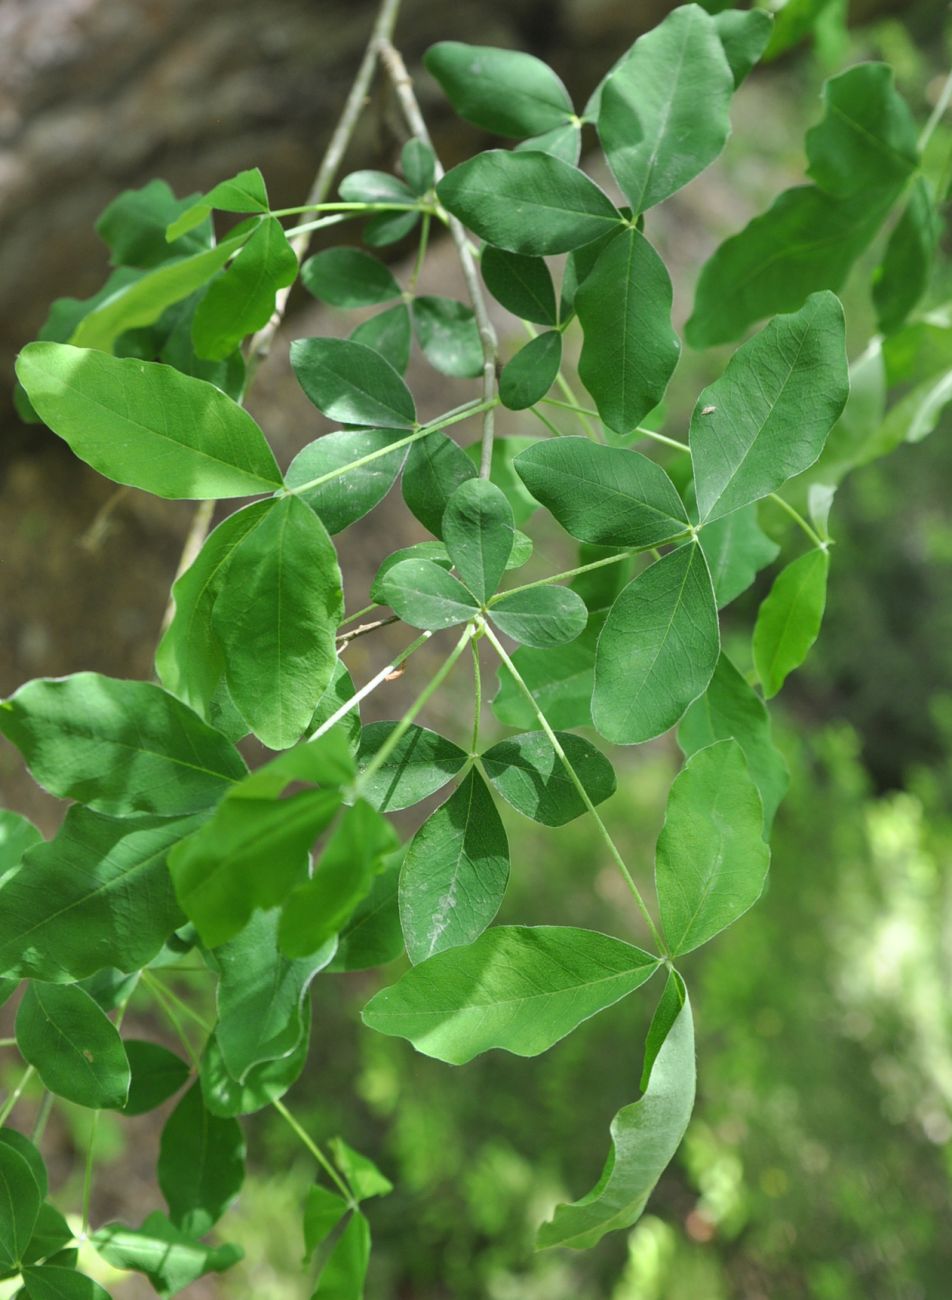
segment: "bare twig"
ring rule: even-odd
[[[476,321],[483,355],[483,399],[490,402],[495,394],[498,341],[490,319],[480,277],[464,227],[455,217],[447,214],[448,228],[457,252]],[[388,37],[380,42],[380,58],[391,82],[410,132],[429,146],[436,157],[432,142],[415,95],[412,82],[401,55]],[[494,432],[494,408],[489,406],[484,413],[480,476],[487,479],[490,475]],[[436,176],[439,180],[444,173],[438,158],[436,158]]]
[[[377,620],[361,625],[350,631],[338,634],[338,649],[339,653],[346,649],[347,645],[355,639],[383,627],[394,623],[398,621],[397,615],[393,615],[386,618]]]

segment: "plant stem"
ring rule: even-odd
[[[427,250],[432,219],[430,212],[425,212],[421,222],[421,228],[417,254],[413,270],[408,280],[408,290],[411,295],[415,293],[418,281],[423,268]]]
[[[410,203],[362,201],[346,202],[339,202],[307,204],[285,209],[271,211],[266,215],[277,218],[310,212],[353,213],[359,215],[365,212],[395,211],[414,211],[422,208],[418,200]]]
[[[425,631],[343,704],[308,737],[308,741],[315,740],[326,733],[395,672],[406,659],[430,639],[433,634],[429,631]]]
[[[470,748],[470,757],[475,759],[478,754],[482,705],[481,670],[478,643],[474,636],[470,642],[472,652],[474,685],[474,706],[473,727]]]
[[[501,600],[519,592],[564,581],[594,570],[629,559],[636,555],[652,551],[657,555],[653,547],[637,547],[628,549],[581,566],[497,593],[488,602],[489,607]],[[691,531],[688,530],[669,539],[672,544],[686,539],[691,536]]]
[[[33,1065],[28,1065],[18,1084],[10,1094],[0,1110],[0,1128],[5,1123],[34,1073]]]
[[[321,1149],[283,1103],[279,1098],[271,1102],[272,1107],[280,1114],[305,1147],[312,1155],[345,1198],[348,1203],[349,1208],[356,1209],[358,1203],[352,1190],[339,1174]]]
[[[39,1108],[30,1139],[37,1146],[41,1141],[54,1100],[53,1094],[48,1090],[46,1090]]]
[[[339,626],[343,627],[353,622],[369,613],[380,606],[376,602],[372,602],[359,610],[343,619]]]
[[[456,249],[477,325],[483,357],[483,401],[489,403],[495,392],[498,343],[488,310],[478,270],[464,227],[454,216],[447,214],[447,226]],[[414,91],[412,82],[400,53],[388,38],[381,42],[381,59],[393,85],[401,110],[411,133],[430,147],[435,157],[435,175],[437,182],[445,173],[437,157]],[[494,434],[494,405],[485,405],[484,410],[480,476],[487,479],[490,475]]]
[[[938,125],[952,101],[952,71],[946,78],[935,106],[918,140],[918,147],[920,154],[924,151]]]
[[[665,957],[669,954],[661,936],[654,923],[640,891],[585,787],[564,751],[556,733],[552,728],[528,686],[519,673],[512,660],[488,623],[484,627],[485,634],[535,714],[587,810],[593,817],[599,834],[620,871],[635,901],[661,956]]]
[[[814,546],[822,550],[828,550],[828,545],[794,507],[777,493],[769,493],[769,499],[781,507],[797,524],[803,530]]]
[[[380,619],[361,625],[350,631],[342,634],[338,632],[337,639],[340,644],[338,648],[339,653],[353,640],[385,626],[393,624],[399,620],[395,614],[386,618]]]
[[[596,433],[588,418],[579,406],[577,397],[569,384],[560,368],[556,378],[557,385],[578,418],[580,424],[587,435],[592,438],[596,439]],[[531,340],[539,336],[538,331],[531,322],[523,319],[522,324]]]
[[[82,1223],[79,1240],[85,1241],[88,1237],[88,1232],[90,1224],[90,1215],[95,1146],[101,1110],[95,1109],[92,1114],[84,1175],[82,1198]]]
[[[554,423],[547,418],[537,405],[535,405],[529,408],[530,412],[538,418],[554,436],[561,437],[565,436],[562,430],[557,427]]]

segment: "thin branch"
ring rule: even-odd
[[[338,634],[338,652],[340,653],[355,639],[383,627],[399,621],[396,615],[363,624],[348,632]]]
[[[448,214],[447,225],[457,252],[476,321],[483,355],[483,400],[489,402],[495,394],[498,343],[495,331],[490,319],[479,273],[464,227],[454,216]],[[402,112],[411,133],[430,147],[436,160],[435,174],[438,181],[444,174],[416,98],[412,82],[401,55],[388,38],[381,42],[380,53],[383,65],[392,83]],[[494,434],[494,408],[488,406],[484,412],[480,476],[487,479],[490,475]]]

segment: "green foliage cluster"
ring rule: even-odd
[[[163,1128],[156,1180],[166,1206],[135,1229],[110,1223],[91,1236],[106,1261],[145,1273],[162,1296],[234,1261],[238,1248],[204,1242],[243,1186],[245,1149],[240,1117],[274,1106],[322,1169],[304,1207],[305,1265],[317,1258],[314,1298],[362,1296],[371,1245],[363,1202],[392,1189],[370,1160],[336,1138],[327,1156],[281,1101],[308,1063],[311,985],[321,973],[369,970],[407,954],[408,968],[363,1007],[367,1029],[409,1040],[419,1053],[457,1066],[493,1048],[531,1058],[654,978],[657,1002],[645,1040],[641,1090],[612,1120],[605,1169],[593,1188],[540,1226],[538,1246],[585,1248],[637,1221],[686,1132],[696,1093],[693,1011],[680,962],[756,903],[768,876],[770,827],[788,781],[764,705],[805,660],[822,623],[830,558],[829,516],[837,486],[849,469],[933,429],[948,395],[948,322],[914,312],[931,279],[938,218],[922,137],[885,64],[861,63],[826,83],[823,116],[806,137],[811,185],[788,191],[704,266],[686,339],[696,348],[734,340],[765,319],[697,399],[685,442],[660,431],[662,403],[680,357],[668,272],[648,238],[649,212],[711,164],[727,142],[731,98],[773,38],[765,13],[680,6],[615,64],[578,115],[556,74],[530,55],[444,42],[425,59],[458,114],[516,145],[482,152],[443,175],[389,36],[397,6],[386,0],[369,50],[391,73],[408,128],[399,177],[365,170],[345,177],[336,200],[275,211],[257,169],[180,201],[160,181],[117,198],[98,222],[116,270],[90,301],[61,300],[18,360],[19,404],[107,479],[169,499],[253,499],[219,524],[173,587],[174,611],[155,654],[157,684],[85,674],[27,683],[0,705],[0,725],[45,790],[71,803],[61,830],[49,844],[17,814],[0,813],[0,975],[6,997],[26,980],[16,1019],[16,1049],[50,1094],[91,1110],[139,1114],[177,1097]],[[290,363],[305,395],[339,429],[315,440],[283,471],[243,400],[309,231],[360,217],[371,250],[418,232],[418,263],[406,288],[367,250],[328,248],[300,266],[304,287],[332,305],[382,307],[347,337],[295,340]],[[496,797],[543,827],[587,817],[597,849],[621,873],[648,948],[582,926],[492,925],[508,888],[511,852]],[[73,1230],[48,1201],[43,1158],[24,1135],[0,1128],[0,1265],[30,1300],[104,1294],[76,1265]],[[598,809],[616,788],[611,762],[579,728],[619,746],[642,744],[676,727],[686,763],[671,787],[655,860],[654,915]],[[406,506],[432,538],[382,559],[365,608],[348,614],[333,537],[370,512],[400,478]],[[721,614],[778,555],[758,519],[762,504],[791,514],[810,547],[781,566],[756,616],[746,674],[721,646]],[[436,633],[459,629],[441,663],[401,718],[361,728],[359,704]],[[895,212],[872,288],[879,333],[851,368],[836,288]],[[358,690],[339,654],[377,605],[420,634]],[[482,379],[482,396],[422,423],[404,376],[413,339],[439,373]],[[416,720],[464,655],[473,662],[473,726],[462,745]],[[447,225],[459,251],[472,303],[415,294],[433,223]],[[579,545],[573,569],[511,585],[534,548],[524,529],[539,511]],[[186,1056],[120,1034],[125,1009],[141,988],[168,1019]],[[485,291],[524,322],[531,340],[500,369]],[[623,199],[620,207],[577,165],[583,126],[592,125]],[[168,980],[187,961],[216,989],[213,1023],[177,997]],[[499,664],[494,714],[511,732],[490,745],[484,740],[480,642]],[[405,846],[387,813],[415,806],[453,783]],[[563,370],[563,339],[581,331],[578,373],[595,407],[581,406]],[[538,439],[496,437],[505,410],[532,410],[543,429]],[[250,734],[276,754],[250,773],[237,744]],[[467,451],[446,431],[476,416],[483,431]],[[212,213],[241,218],[216,244]],[[547,257],[566,254],[558,293]],[[888,412],[866,396],[900,389]],[[89,1228],[90,1146],[81,1235]],[[282,218],[315,214],[287,231]],[[0,1109],[5,1123],[23,1086]]]

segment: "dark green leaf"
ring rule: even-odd
[[[385,247],[397,242],[411,232],[419,221],[419,211],[408,211],[380,212],[366,223],[362,232],[363,241],[370,247],[378,248]]]
[[[237,173],[235,177],[219,183],[196,203],[189,207],[167,228],[166,237],[170,243],[203,222],[213,210],[240,213],[253,213],[266,212],[270,206],[263,177],[258,167]]]
[[[514,527],[512,510],[503,491],[488,480],[477,478],[465,480],[454,492],[447,503],[442,522],[442,535],[449,555],[465,586],[484,604],[496,591],[505,571],[513,546]]]
[[[534,820],[550,826],[563,825],[586,812],[587,808],[545,732],[536,731],[503,739],[480,756],[480,760],[487,775],[496,788],[513,807]],[[589,741],[568,732],[556,733],[563,750],[593,804],[599,804],[612,795],[616,787],[615,776],[610,763]]]
[[[35,1227],[26,1250],[23,1255],[23,1264],[34,1264],[42,1259],[54,1266],[72,1267],[67,1261],[71,1255],[74,1266],[78,1253],[64,1250],[75,1238],[75,1234],[63,1215],[50,1202],[45,1202],[40,1208]]]
[[[550,155],[537,152],[511,152],[496,150],[482,153],[450,170],[436,188],[442,204],[480,237],[496,247],[530,256],[554,254],[585,245],[621,224],[622,218],[603,191],[579,170]]]
[[[382,603],[389,605],[400,618],[414,627],[437,630],[465,622],[478,612],[479,602],[457,579],[433,561],[425,559],[407,559],[393,566],[374,586]]]
[[[558,311],[552,277],[543,258],[510,253],[487,245],[482,251],[481,270],[486,286],[499,303],[517,317],[546,326],[555,326],[558,322]]]
[[[17,1045],[25,1060],[35,1068],[45,1086],[56,1095],[90,1108],[122,1109],[127,1099],[130,1082],[130,1068],[122,1042],[116,1029],[90,996],[74,985],[41,984],[31,980],[21,1002],[16,1019]]]
[[[436,160],[432,148],[426,141],[413,137],[405,143],[401,151],[401,167],[408,185],[415,195],[422,197],[432,189],[435,179]]]
[[[447,571],[453,567],[443,543],[436,541],[425,541],[397,550],[381,562],[370,591],[371,599],[378,604],[383,603],[380,597],[380,584],[390,570],[403,561],[409,559],[424,559],[431,560]]]
[[[293,1050],[286,1056],[259,1064],[249,1070],[243,1082],[239,1082],[229,1074],[214,1032],[208,1039],[200,1063],[200,1080],[204,1102],[210,1113],[221,1118],[231,1118],[259,1111],[284,1095],[299,1078],[307,1064],[310,1042],[311,1013],[306,1000],[302,1036]]]
[[[509,875],[509,851],[506,833],[486,784],[475,770],[471,770],[457,790],[424,822],[412,840],[403,865],[399,893],[401,921],[409,957],[415,964],[445,949],[472,942],[490,924],[502,901]]]
[[[551,155],[573,166],[578,164],[581,151],[581,131],[579,122],[575,119],[541,134],[524,139],[515,146],[515,151],[540,151]]]
[[[122,1112],[127,1115],[138,1115],[146,1113],[158,1107],[181,1088],[189,1078],[190,1072],[188,1064],[177,1055],[160,1044],[145,1040],[127,1039],[124,1044],[131,1071],[131,1081],[127,1100]]]
[[[388,428],[412,428],[416,419],[413,399],[402,378],[384,357],[372,348],[352,340],[313,338],[295,340],[291,345],[291,364],[304,391],[317,408],[330,418],[346,423]]]
[[[224,359],[239,346],[244,338],[267,325],[274,311],[277,291],[293,284],[298,272],[297,257],[276,218],[268,218],[259,224],[226,272],[212,281],[197,308],[192,325],[192,336],[196,352],[201,357],[216,360]]]
[[[717,604],[719,609],[730,603],[751,585],[759,571],[773,562],[781,549],[759,526],[756,504],[751,504],[706,524],[700,535],[700,542],[710,570]]]
[[[453,377],[470,378],[480,376],[483,368],[483,354],[473,310],[462,303],[444,297],[416,297],[411,308],[413,323],[420,346],[429,363],[441,373]]]
[[[375,315],[357,327],[350,336],[351,340],[369,347],[380,354],[391,366],[401,374],[405,371],[409,362],[412,338],[411,320],[408,308],[401,303]]]
[[[156,179],[139,188],[124,191],[105,208],[95,223],[96,232],[111,249],[111,265],[144,268],[151,268],[170,259],[202,251],[211,244],[211,222],[192,228],[186,235],[170,244],[166,238],[166,229],[181,213],[193,206],[194,198],[178,199],[164,180]]]
[[[542,334],[525,345],[505,366],[499,380],[499,394],[503,405],[513,410],[522,410],[534,405],[546,395],[558,376],[562,355],[562,336],[558,331],[552,330]]]
[[[537,444],[538,439],[534,437],[501,437],[497,435],[493,443],[490,473],[490,480],[504,492],[512,509],[515,526],[520,527],[539,509],[539,502],[530,494],[516,470],[514,459],[524,451]],[[476,468],[481,462],[481,444],[477,441],[468,446],[465,453]],[[518,567],[511,558],[507,568]]]
[[[31,1300],[109,1300],[108,1293],[94,1280],[68,1267],[44,1264],[25,1268],[22,1275],[25,1286],[25,1295]]]
[[[445,434],[437,432],[412,444],[402,480],[404,500],[412,513],[436,537],[442,537],[442,519],[449,499],[461,483],[477,476],[477,469],[459,446]]]
[[[32,1173],[40,1193],[41,1201],[48,1195],[48,1178],[46,1168],[42,1156],[33,1143],[18,1131],[8,1127],[2,1127],[0,1131],[0,1146],[11,1148],[17,1152],[27,1163]]]
[[[899,329],[927,289],[940,230],[934,199],[925,179],[920,176],[915,181],[907,204],[891,235],[873,287],[873,299],[876,306],[879,328],[882,333],[892,333]]]
[[[203,1103],[200,1085],[197,1081],[182,1098],[164,1126],[161,1137],[158,1165],[158,1182],[169,1208],[169,1216],[175,1227],[192,1236],[202,1236],[215,1224],[238,1193],[244,1179],[245,1146],[240,1127],[234,1119],[222,1118],[210,1114]]]
[[[370,891],[358,906],[339,935],[337,953],[327,969],[332,972],[363,970],[384,965],[400,956],[405,950],[399,914],[398,893],[399,872],[402,865],[403,853],[397,852],[386,859],[387,865],[373,880]]]
[[[588,610],[581,598],[570,588],[558,586],[542,586],[502,595],[490,610],[490,617],[499,630],[522,644],[539,649],[543,649],[575,640],[585,629],[588,618]]]
[[[300,500],[316,513],[330,534],[338,533],[368,513],[385,497],[395,481],[406,455],[406,448],[399,448],[390,454],[384,455],[297,494]],[[330,474],[405,437],[405,430],[368,429],[337,431],[320,437],[300,451],[289,466],[285,480],[288,487],[293,490],[325,474]]]
[[[92,1236],[92,1242],[99,1254],[115,1268],[138,1271],[146,1275],[157,1294],[164,1298],[172,1296],[207,1273],[224,1271],[240,1260],[243,1253],[240,1247],[230,1244],[210,1246],[195,1240],[175,1227],[161,1212],[153,1212],[137,1230],[117,1223],[100,1228]]]
[[[0,1144],[0,1270],[16,1270],[28,1246],[36,1224],[44,1194],[26,1157],[12,1145],[5,1141]]]
[[[719,655],[719,635],[716,606],[706,562],[699,546],[691,542],[663,557],[634,579],[613,604],[598,643],[592,704],[594,722],[601,735],[617,744],[637,744],[662,733],[679,721],[689,704],[707,688]]]
[[[825,82],[823,93],[825,112],[823,120],[808,132],[805,143],[809,162],[808,173],[821,190],[838,198],[853,198],[865,192],[898,191],[918,166],[917,132],[915,122],[907,105],[895,89],[893,69],[883,63],[863,63]]]
[[[422,1053],[458,1066],[495,1047],[526,1057],[541,1054],[584,1021],[642,985],[659,966],[658,959],[636,947],[597,932],[567,927],[521,927],[497,926],[467,945],[442,952],[408,971],[396,984],[378,992],[362,1011],[364,1023],[380,1032],[407,1038]]]
[[[390,812],[413,806],[442,788],[465,764],[467,756],[461,748],[437,733],[412,723],[384,762],[368,780],[360,779],[361,795],[375,808],[382,812]],[[393,732],[397,722],[377,722],[364,727],[357,759],[359,776]]]
[[[772,15],[761,10],[740,11],[726,7],[723,12],[714,15],[714,25],[733,75],[735,90],[742,83],[762,57],[771,37],[773,26]]]
[[[171,499],[214,499],[262,494],[283,485],[281,475],[267,442],[253,418],[214,385],[178,373],[170,367],[54,343],[31,343],[20,353],[16,372],[38,413],[47,425],[68,443],[75,454],[107,478]]]
[[[30,681],[0,706],[0,731],[20,749],[36,780],[54,795],[72,799],[104,813],[182,814],[207,808],[219,800],[232,783],[246,774],[245,764],[233,746],[172,695],[151,683],[120,680],[93,673],[77,673],[69,677]]]
[[[513,662],[551,726],[564,728],[591,725],[591,707],[597,638],[601,629],[601,619],[590,619],[587,628],[571,643],[551,649],[539,650],[523,647],[514,652]],[[499,720],[510,727],[531,728],[538,724],[536,714],[504,666],[499,667],[499,689],[493,701],[493,710]]]
[[[753,636],[753,659],[766,698],[771,698],[780,690],[787,675],[802,663],[817,637],[825,608],[829,555],[828,550],[815,548],[785,567],[778,576],[759,610]]]
[[[335,306],[349,308],[373,305],[391,300],[400,296],[400,287],[389,268],[371,255],[359,249],[343,247],[324,250],[306,260],[301,268],[301,283],[315,298]]]
[[[540,134],[564,125],[574,112],[571,100],[562,82],[547,65],[531,55],[519,51],[444,41],[430,47],[424,57],[425,66],[439,83],[459,116],[492,133],[517,139]]]
[[[641,1215],[656,1183],[677,1150],[689,1122],[694,1103],[696,1074],[693,1023],[690,1005],[685,992],[684,1002],[653,1062],[643,1097],[619,1111],[611,1123],[611,1150],[599,1180],[588,1194],[572,1204],[558,1206],[551,1221],[543,1225],[538,1236],[539,1247],[566,1246],[582,1250],[593,1246],[609,1231],[630,1227]],[[649,1037],[649,1051],[656,1047]]]
[[[363,1300],[365,1279],[371,1249],[369,1224],[360,1212],[354,1211],[341,1234],[337,1239],[326,1263],[321,1272],[312,1300]]]

